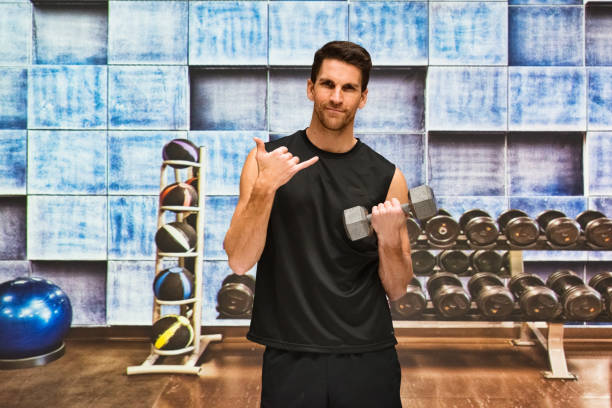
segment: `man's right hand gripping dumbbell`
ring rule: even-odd
[[[420,221],[426,220],[437,214],[437,209],[433,192],[429,186],[422,185],[409,190],[410,203],[402,204],[402,209],[408,217],[410,214]],[[371,226],[371,214],[368,214],[367,209],[361,206],[356,206],[343,211],[343,222],[347,235],[352,242],[369,236],[374,232]]]

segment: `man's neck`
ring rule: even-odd
[[[307,136],[311,143],[321,150],[333,153],[343,153],[352,149],[358,140],[354,137],[352,124],[340,130],[331,130],[324,127],[315,121],[311,121],[310,125],[306,130]]]

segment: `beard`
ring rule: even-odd
[[[313,110],[317,118],[323,127],[329,130],[335,131],[339,131],[344,129],[349,126],[351,126],[354,120],[355,112],[351,112],[344,109],[340,112],[330,112],[326,110],[327,106],[320,106]]]

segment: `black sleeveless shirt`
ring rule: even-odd
[[[255,342],[287,350],[315,352],[354,353],[378,350],[397,344],[385,292],[378,274],[379,262],[375,235],[352,243],[347,237],[342,222],[343,209],[359,205],[365,206],[369,213],[374,205],[384,202],[396,167],[359,140],[350,151],[343,153],[332,153],[321,150],[312,144],[303,129],[290,136],[266,143],[266,150],[270,151],[285,145],[291,153],[304,161],[319,155],[319,161],[298,173],[276,192],[268,226],[266,244],[257,267],[253,314],[247,338]]]

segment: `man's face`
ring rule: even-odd
[[[324,59],[314,84],[309,78],[307,88],[307,94],[309,99],[314,102],[314,111],[313,120],[319,121],[323,127],[330,130],[338,131],[353,125],[356,111],[365,105],[367,98],[367,89],[361,92],[361,71],[357,67],[335,59]]]

